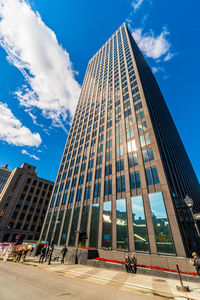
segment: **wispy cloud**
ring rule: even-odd
[[[0,0],[0,44],[7,53],[9,62],[17,68],[23,75],[27,84],[19,88],[16,92],[17,97],[21,104],[27,108],[39,108],[45,118],[49,118],[55,124],[64,126],[64,122],[73,114],[76,106],[80,91],[80,87],[78,83],[75,79],[75,74],[68,52],[59,45],[55,34],[51,29],[46,26],[38,12],[34,12],[28,2],[23,0]]]
[[[146,56],[157,60],[165,55],[164,61],[168,60],[172,58],[174,54],[170,53],[171,44],[166,38],[169,33],[166,28],[167,27],[164,27],[162,32],[157,36],[156,37],[154,33],[155,32],[151,31],[148,33],[143,33],[143,29],[141,28],[137,28],[133,30],[132,29],[132,34],[138,45],[140,49],[145,55]]]
[[[8,143],[8,144],[12,144],[18,146],[34,146],[38,147],[41,143],[42,141],[40,136],[39,133],[32,133],[27,127],[23,126],[21,122],[16,118],[8,107],[7,104],[0,102],[0,140],[2,140]]]
[[[165,72],[165,69],[162,67],[154,67],[156,66],[152,67],[152,71],[154,74],[158,72]]]
[[[23,149],[21,152],[21,153],[26,155],[30,157],[30,158],[34,158],[36,160],[40,160],[39,157],[35,156],[36,155],[31,154],[27,151]]]
[[[145,0],[134,0],[132,3],[132,5],[135,13],[137,10],[138,10],[144,1]]]

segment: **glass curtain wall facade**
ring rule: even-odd
[[[87,232],[87,239],[86,243],[89,247],[123,251],[132,251],[156,254],[186,256],[188,252],[185,240],[185,233],[180,228],[180,220],[177,213],[177,204],[172,195],[172,189],[168,182],[166,164],[162,150],[158,141],[158,134],[152,122],[152,116],[143,85],[147,65],[125,24],[119,28],[95,55],[89,61],[77,107],[62,158],[51,201],[41,235],[41,240],[55,241],[59,245],[67,244],[71,246],[80,246],[79,233]],[[59,228],[53,230],[58,218],[60,219]],[[51,235],[55,231],[55,238]],[[151,72],[150,77],[154,77]]]

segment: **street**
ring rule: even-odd
[[[107,299],[112,300],[117,299],[124,300],[128,299],[141,300],[149,300],[153,299],[156,300],[163,299],[165,298],[154,295],[149,291],[140,291],[131,287],[112,282],[108,282],[104,280],[98,280],[97,278],[90,276],[78,275],[71,273],[62,274],[62,272],[50,272],[51,269],[47,270],[24,264],[0,261],[0,291],[1,293],[0,300],[14,300],[18,299],[27,300],[46,299],[50,300],[57,299],[89,299],[102,300]]]

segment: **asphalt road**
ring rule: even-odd
[[[39,269],[39,268],[18,263],[0,261],[0,300],[41,300],[46,299],[51,300],[62,299],[75,299],[112,300],[129,300],[127,299],[136,300],[156,300],[163,299],[163,297],[156,296],[152,294],[139,291],[129,287],[121,286],[112,282],[106,283],[102,281],[98,281],[93,278],[86,278],[83,276],[75,277],[69,274],[66,275]]]

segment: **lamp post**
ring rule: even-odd
[[[195,227],[199,238],[200,238],[200,234],[199,229],[197,223],[196,219],[197,220],[200,219],[200,214],[193,214],[193,206],[194,202],[192,198],[187,195],[186,196],[184,200],[184,201],[186,205],[190,210],[192,217],[194,221]]]

